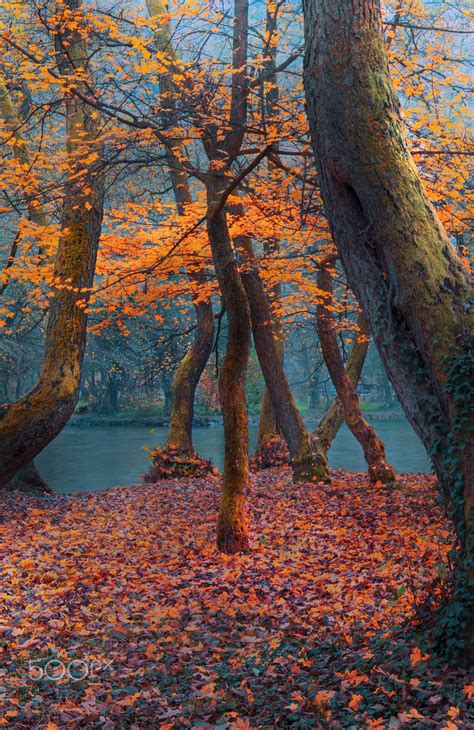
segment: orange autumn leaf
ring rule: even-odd
[[[351,695],[351,699],[348,704],[348,707],[355,712],[357,712],[359,708],[361,701],[363,700],[363,696],[359,694],[355,693]]]

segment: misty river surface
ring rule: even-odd
[[[68,426],[61,433],[35,460],[44,479],[57,492],[89,492],[114,486],[136,484],[148,467],[149,459],[147,448],[154,448],[166,439],[166,428],[133,427],[100,427],[80,428]],[[373,422],[376,430],[385,443],[389,459],[398,472],[430,472],[430,464],[422,444],[406,420]],[[336,438],[329,453],[330,467],[354,471],[366,471],[366,466],[360,446],[344,424]],[[224,440],[222,426],[194,427],[193,438],[196,450],[203,458],[211,458],[215,466],[222,471],[224,454]],[[257,437],[257,426],[252,424],[249,428],[250,434],[250,448],[253,453]]]

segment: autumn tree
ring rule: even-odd
[[[474,657],[473,469],[472,414],[472,321],[469,309],[470,290],[466,267],[449,239],[421,183],[400,117],[399,104],[392,87],[382,32],[380,4],[375,0],[306,0],[305,5],[305,85],[308,114],[321,183],[321,190],[333,236],[352,288],[359,299],[390,378],[405,413],[431,455],[441,488],[450,506],[458,540],[453,596],[439,617],[439,624],[448,639],[448,653],[472,664]]]
[[[192,427],[195,394],[198,383],[212,350],[214,330],[214,318],[212,302],[209,296],[202,296],[201,290],[206,287],[206,273],[202,268],[190,265],[186,270],[191,284],[191,294],[196,317],[196,328],[193,341],[188,351],[176,369],[173,384],[173,401],[168,434],[165,449],[176,449],[193,454]],[[176,98],[177,94],[176,84],[173,80],[173,74],[179,75],[179,69],[176,65],[177,55],[173,45],[169,23],[166,17],[166,6],[161,0],[147,0],[147,7],[150,17],[157,19],[159,23],[154,36],[157,50],[163,53],[169,62],[169,69],[160,75],[160,88],[163,122],[163,138],[165,142],[165,152],[178,213],[182,215],[186,206],[194,202],[191,187],[183,162],[185,151],[180,138],[173,137],[173,131],[177,126]]]
[[[17,402],[2,407],[0,421],[0,483],[5,484],[22,467],[37,455],[60,431],[73,411],[78,396],[82,363],[86,341],[87,303],[93,279],[103,211],[103,183],[97,167],[100,156],[100,127],[98,115],[81,98],[93,83],[88,66],[88,56],[80,6],[78,0],[67,0],[58,6],[52,19],[58,78],[65,88],[69,85],[75,87],[77,93],[65,95],[66,139],[68,166],[61,230],[55,261],[53,294],[50,304],[43,362],[39,377],[33,389]]]

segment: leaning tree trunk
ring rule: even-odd
[[[472,313],[469,309],[470,289],[467,272],[444,230],[424,190],[410,152],[391,81],[382,33],[380,3],[376,0],[305,0],[305,86],[308,115],[321,183],[321,190],[334,239],[352,288],[359,299],[391,381],[405,413],[431,455],[442,488],[450,507],[459,543],[453,597],[441,615],[439,626],[448,638],[447,652],[469,664],[474,661],[474,462],[472,430],[474,383],[472,348]]]
[[[318,448],[327,454],[338,432],[344,421],[344,411],[342,403],[337,395],[332,402],[324,415],[311,435],[312,439],[318,443]],[[354,338],[345,368],[348,377],[354,387],[357,388],[365,361],[369,345],[368,330],[365,318],[362,313],[359,313],[357,323],[359,332]]]
[[[193,303],[196,316],[196,329],[193,342],[174,374],[172,408],[165,450],[173,449],[193,453],[192,426],[196,390],[201,376],[211,354],[214,334],[214,316],[211,298],[201,301],[195,297]],[[160,91],[162,98],[162,113],[164,132],[177,126],[176,101],[177,88],[173,78],[177,58],[167,17],[167,5],[161,0],[145,0],[150,18],[160,18],[161,22],[154,35],[155,45],[158,51],[166,53],[170,61],[170,70],[160,78]],[[183,214],[187,205],[194,202],[187,174],[183,166],[184,147],[180,139],[169,136],[166,148],[166,156],[174,195],[179,215]],[[188,267],[187,275],[193,289],[197,293],[206,283],[205,272]]]
[[[18,490],[24,493],[39,494],[37,495],[54,494],[53,490],[48,486],[41,476],[34,462],[30,461],[17,470],[15,474],[7,484],[7,488],[13,490]]]
[[[21,131],[22,125],[4,80],[0,75],[0,114],[14,142],[12,149],[14,158],[25,168],[31,167],[31,160],[27,141]],[[11,488],[41,493],[47,493],[52,492],[41,477],[35,464],[32,460],[17,472],[9,483]],[[25,193],[24,202],[30,220],[38,226],[44,228],[49,224],[49,217],[41,204],[37,200],[35,195]],[[14,265],[21,238],[21,229],[20,226],[10,247],[9,254],[3,270],[3,281],[0,286],[0,295],[3,295],[10,282],[10,271]],[[36,249],[40,255],[43,249],[40,244]]]
[[[275,412],[268,387],[265,384],[265,388],[260,409],[257,448],[257,452],[267,444],[282,438],[282,434],[277,425],[276,413]],[[277,355],[282,367],[284,363],[284,352],[285,348],[283,327],[279,316],[271,311],[272,317],[272,327]],[[273,300],[279,304],[281,301],[281,283],[276,283],[272,289]],[[272,241],[265,246],[265,256],[271,256],[278,248],[278,241]]]
[[[224,424],[225,450],[223,491],[217,526],[217,543],[220,550],[227,553],[239,552],[248,548],[248,537],[245,515],[245,494],[249,483],[248,460],[248,425],[246,395],[246,377],[251,345],[251,324],[249,307],[232,248],[225,212],[219,209],[219,198],[225,188],[225,181],[213,176],[208,178],[208,207],[207,226],[217,277],[227,313],[228,331],[228,341],[225,356],[219,372],[219,395]]]
[[[236,240],[236,245],[242,256],[241,278],[249,301],[255,346],[267,388],[270,394],[278,425],[284,437],[289,449],[295,481],[305,481],[314,479],[328,481],[327,463],[313,448],[310,436],[293,398],[284,369],[282,359],[279,355],[276,338],[273,331],[271,311],[260,275],[250,239],[246,236],[239,236]]]
[[[53,297],[51,301],[46,332],[44,357],[38,381],[30,392],[15,403],[2,406],[0,410],[0,485],[6,483],[44,448],[62,429],[74,409],[78,397],[83,357],[86,343],[87,302],[94,275],[97,250],[101,227],[103,204],[102,184],[90,161],[94,151],[99,159],[97,114],[77,96],[72,94],[66,98],[66,143],[69,159],[68,182],[64,200],[62,229],[55,260]],[[62,75],[67,78],[75,73],[76,68],[86,68],[88,59],[85,44],[78,29],[81,21],[70,23],[70,16],[58,30],[57,43],[58,66]],[[79,90],[87,94],[91,84],[90,80],[76,82]],[[73,14],[79,9],[78,0],[70,0],[67,4]]]
[[[316,320],[321,348],[325,363],[341,404],[346,423],[354,436],[362,447],[369,470],[369,477],[371,482],[393,483],[395,479],[395,472],[388,462],[386,457],[384,444],[377,435],[373,427],[367,422],[362,413],[356,389],[345,368],[342,356],[338,345],[336,324],[333,314],[332,287],[332,277],[328,267],[323,267],[318,272],[318,289],[326,295],[322,302],[317,304],[317,315]]]
[[[169,449],[174,448],[193,453],[192,429],[195,395],[200,378],[209,358],[212,348],[214,328],[214,320],[211,301],[195,302],[197,322],[195,337],[188,351],[175,371],[173,383],[173,402],[167,439],[165,448]]]

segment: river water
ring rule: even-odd
[[[119,485],[136,484],[149,465],[148,450],[164,442],[166,435],[166,428],[124,427],[96,427],[86,428],[66,427],[56,439],[37,457],[36,462],[44,479],[56,492],[88,492]],[[398,472],[430,472],[430,464],[422,444],[406,420],[374,422],[379,436],[384,440],[389,458]],[[352,471],[365,471],[366,465],[360,447],[344,424],[336,438],[329,453],[329,463],[334,468],[341,468]],[[193,434],[195,448],[202,457],[211,458],[216,467],[222,470],[224,457],[223,430],[217,427],[195,427]],[[257,425],[250,426],[250,449],[254,449],[257,437]]]

